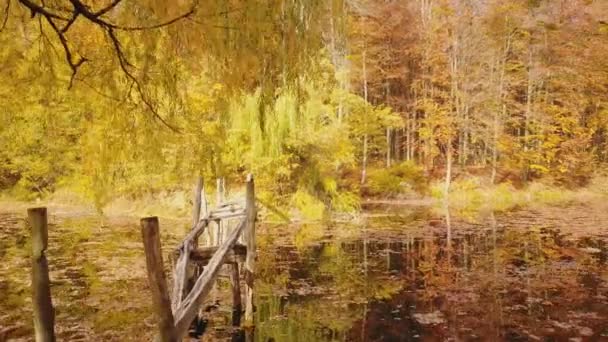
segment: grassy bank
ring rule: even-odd
[[[476,212],[491,211],[497,212],[510,210],[522,207],[553,206],[560,206],[572,203],[583,203],[608,199],[608,177],[598,175],[593,178],[587,186],[573,189],[556,186],[548,181],[533,181],[521,187],[516,187],[510,183],[491,184],[488,179],[480,177],[469,177],[452,182],[447,200],[451,209],[464,214]],[[439,203],[445,203],[444,183],[437,181],[430,186],[430,195]]]
[[[372,169],[367,183],[359,188],[358,180],[344,179],[347,184],[354,184],[348,192],[341,193],[334,191],[337,199],[347,199],[347,205],[337,206],[337,200],[328,203],[301,190],[290,196],[279,198],[260,189],[259,197],[262,216],[270,221],[284,222],[288,215],[293,221],[303,222],[323,220],[334,217],[355,217],[362,207],[357,203],[366,203],[435,206],[442,207],[445,203],[444,180],[438,178],[430,180],[417,165],[405,163],[387,169]],[[551,206],[559,206],[574,202],[581,203],[604,200],[608,197],[608,175],[595,175],[586,186],[578,188],[565,188],[556,185],[549,180],[538,180],[516,186],[508,181],[493,185],[488,177],[469,175],[459,175],[451,184],[447,199],[450,207],[454,212],[469,215],[478,212],[497,212],[510,210],[520,207]],[[91,199],[68,188],[64,188],[35,200],[17,199],[7,193],[0,197],[0,206],[6,209],[24,209],[33,206],[45,206],[59,210],[79,208],[81,212],[97,214],[102,225],[106,217],[128,216],[133,217],[155,216],[188,221],[192,206],[192,192],[185,189],[142,194],[135,196],[118,196],[110,201],[100,210]],[[228,197],[239,197],[242,189],[234,188],[229,190]],[[215,196],[210,188],[207,194],[209,205],[214,206]]]

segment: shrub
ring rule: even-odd
[[[369,195],[384,195],[393,196],[403,194],[410,194],[414,193],[423,194],[428,191],[428,181],[422,168],[410,161],[407,161],[388,168],[373,170],[369,175],[367,191]]]
[[[575,139],[563,143],[560,149],[560,158],[558,164],[554,169],[553,175],[558,185],[564,186],[571,189],[588,185],[592,178],[595,165],[594,160],[594,154],[590,151],[586,150],[586,140],[582,139]]]
[[[304,219],[311,220],[319,220],[323,218],[325,210],[325,206],[324,203],[313,196],[306,191],[299,189],[292,197],[292,206],[297,209],[300,214]]]

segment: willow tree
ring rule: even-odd
[[[87,187],[94,189],[119,187],[121,178],[145,184],[166,184],[183,181],[187,174],[202,171],[214,175],[223,173],[223,141],[228,137],[231,119],[229,110],[232,100],[257,91],[261,94],[255,117],[259,127],[266,128],[267,109],[272,107],[279,89],[295,93],[297,107],[304,103],[303,76],[312,64],[316,64],[323,45],[322,30],[329,25],[330,11],[322,2],[281,0],[269,1],[216,1],[203,4],[196,1],[126,1],[87,2],[80,0],[0,0],[0,41],[3,45],[0,93],[16,93],[15,100],[1,104],[2,121],[9,121],[16,132],[28,122],[8,120],[17,113],[30,121],[41,117],[29,107],[42,104],[48,115],[61,111],[67,114],[55,116],[60,120],[70,117],[76,131],[71,141],[77,149],[71,170],[93,180]],[[12,164],[19,154],[17,149],[12,149],[1,156]],[[62,110],[50,94],[61,94]],[[41,136],[47,127],[39,129]]]
[[[207,72],[228,85],[226,91],[254,90],[260,86],[269,97],[274,87],[296,81],[311,60],[311,56],[317,53],[322,46],[321,33],[327,19],[326,6],[317,2],[276,0],[270,4],[266,1],[218,1],[202,5],[197,0],[172,2],[158,1],[109,1],[104,4],[91,4],[78,0],[60,0],[41,2],[33,0],[3,0],[5,11],[1,29],[12,32],[34,31],[27,37],[16,36],[11,45],[27,43],[22,40],[38,38],[62,54],[66,68],[62,75],[70,88],[76,82],[92,83],[99,89],[109,81],[120,84],[126,91],[128,97],[141,103],[158,120],[170,127],[175,128],[158,110],[157,100],[146,86],[159,70],[152,68],[160,62],[173,68],[174,76],[183,76],[177,70],[181,63],[188,73]]]

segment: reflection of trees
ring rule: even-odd
[[[260,271],[257,285],[257,302],[258,310],[256,326],[256,340],[265,341],[272,336],[278,341],[301,341],[338,340],[359,320],[366,314],[365,306],[369,301],[391,297],[401,289],[402,283],[396,279],[388,278],[385,273],[376,271],[386,259],[377,254],[369,258],[366,251],[368,242],[332,242],[311,246],[298,254],[300,258],[289,260],[290,267],[281,271],[281,264],[285,264],[283,256],[288,255],[287,251],[266,253],[260,253],[259,258]],[[289,303],[284,295],[289,293]]]
[[[569,336],[552,322],[571,322],[570,334],[575,334],[578,325],[587,325],[594,331],[602,331],[598,327],[608,318],[608,307],[605,300],[608,276],[603,257],[606,247],[595,240],[573,242],[557,231],[549,228],[512,226],[505,219],[491,215],[484,223],[467,224],[455,219],[446,211],[444,220],[432,228],[405,231],[398,237],[381,240],[373,229],[359,231],[359,236],[352,235],[337,241],[315,243],[301,239],[297,247],[271,249],[260,255],[261,275],[258,288],[259,321],[256,330],[260,341],[272,336],[281,341],[375,340],[383,336],[398,336],[405,331],[442,339],[452,335],[466,340],[474,334],[484,339],[497,340],[520,337],[525,339],[533,331],[555,337]],[[414,314],[439,312],[445,322],[434,325],[420,325]],[[600,254],[584,253],[585,246],[603,250]],[[314,228],[308,228],[308,236],[324,236]],[[597,317],[586,322],[581,317]]]
[[[438,309],[445,313],[448,318],[447,324],[451,331],[466,330],[474,326],[476,335],[492,339],[500,339],[506,336],[527,338],[530,331],[547,331],[564,336],[564,331],[556,330],[553,321],[564,322],[569,314],[587,311],[590,303],[596,302],[593,293],[584,283],[582,275],[599,274],[596,278],[606,277],[608,273],[604,267],[603,271],[598,259],[595,260],[570,243],[557,231],[538,227],[500,227],[495,217],[491,214],[488,224],[471,229],[451,231],[450,218],[446,218],[446,241],[427,239],[421,241],[418,271],[424,280],[417,296],[419,309],[429,312]],[[575,324],[568,323],[575,332],[577,324],[600,324],[602,320],[588,323],[574,319]],[[608,311],[604,310],[597,316],[606,318]]]

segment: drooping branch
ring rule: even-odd
[[[103,15],[110,11],[119,4],[122,0],[115,0],[106,7],[94,13],[95,16],[98,17]]]
[[[79,68],[87,59],[81,56],[76,60],[74,60],[73,55],[63,31],[58,28],[56,24],[51,17],[45,14],[41,14],[56,33],[58,38],[60,41],[65,53],[66,60],[72,72],[69,84],[68,89],[72,87],[74,78]]]
[[[78,12],[74,12],[72,16],[68,22],[61,30],[62,33],[66,33],[71,26],[76,20],[78,18],[79,14]]]
[[[69,18],[67,18],[51,11],[49,8],[42,6],[44,5],[39,5],[29,0],[19,0],[19,2],[30,10],[32,18],[39,14],[46,16],[50,18],[59,20],[64,21],[69,21]]]
[[[108,36],[114,48],[121,69],[128,79],[132,81],[132,86],[134,85],[137,92],[141,100],[156,119],[157,119],[164,125],[173,131],[179,134],[179,129],[178,129],[167,122],[158,112],[155,107],[145,93],[141,84],[137,78],[132,74],[129,68],[133,66],[128,60],[125,55],[121,45],[113,29],[108,27],[107,32]]]
[[[32,0],[18,0],[19,3],[30,11],[33,19],[36,15],[44,18],[55,33],[64,50],[65,59],[72,72],[68,88],[71,88],[79,69],[88,59],[75,51],[69,43],[66,35],[74,23],[81,17],[101,29],[108,37],[119,64],[120,69],[131,82],[129,93],[134,88],[137,92],[141,101],[157,120],[175,132],[180,131],[168,123],[158,112],[153,102],[146,94],[141,83],[130,70],[135,66],[130,63],[125,54],[121,43],[117,36],[115,31],[140,31],[157,29],[172,25],[179,21],[193,16],[197,9],[199,0],[195,0],[187,11],[173,18],[152,25],[132,26],[119,25],[110,21],[103,16],[120,4],[122,0],[114,0],[106,6],[98,10],[93,10],[80,0],[69,0],[69,6],[47,7],[43,0],[40,4]],[[9,13],[11,0],[8,0],[2,25],[0,31],[5,27]]]
[[[69,0],[74,7],[74,12],[82,15],[92,22],[106,28],[111,28],[116,30],[133,31],[139,31],[157,29],[171,25],[181,20],[189,17],[195,13],[198,5],[198,1],[194,2],[188,11],[167,21],[147,26],[126,26],[115,24],[101,18],[101,15],[98,15],[99,11],[95,13],[88,9],[88,7],[79,0]],[[113,4],[100,11],[101,13]],[[115,1],[114,3],[118,4],[119,1]]]
[[[197,6],[193,5],[190,10],[172,19],[157,24],[146,26],[137,26],[133,27],[125,26],[113,25],[113,28],[120,30],[127,31],[139,31],[157,29],[169,26],[183,19],[191,17],[196,11]]]

